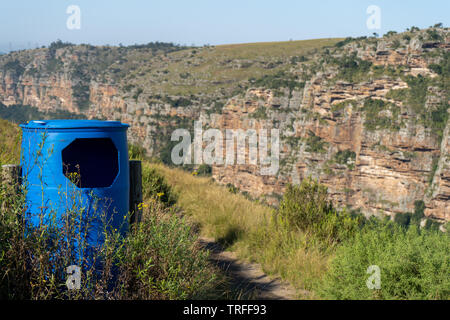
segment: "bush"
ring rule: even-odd
[[[177,199],[176,194],[172,190],[171,186],[167,183],[164,177],[154,168],[150,167],[150,165],[144,162],[142,169],[142,177],[143,195],[144,199],[149,198],[156,198],[160,201],[166,206],[171,206],[176,203]]]
[[[354,160],[356,159],[356,153],[350,150],[346,149],[347,150],[341,150],[336,153],[334,157],[337,163],[342,164],[347,164],[347,163],[349,159]]]
[[[353,217],[345,211],[339,212],[333,208],[331,203],[328,199],[327,188],[316,181],[309,178],[303,180],[300,185],[288,185],[278,210],[277,215],[291,228],[296,228],[308,233],[323,242],[328,244],[341,241],[351,236],[356,232],[361,221],[359,217]]]
[[[329,145],[328,144],[327,142],[322,140],[323,139],[319,137],[312,133],[310,133],[311,135],[307,138],[306,142],[307,146],[306,150],[307,152],[324,153],[325,151],[325,146]]]
[[[125,240],[119,261],[120,271],[120,291],[119,298],[134,299],[187,299],[204,298],[212,294],[217,284],[218,276],[208,262],[208,252],[200,250],[196,243],[197,237],[190,225],[183,219],[179,217],[173,209],[165,209],[158,200],[154,199],[149,201],[149,209],[144,212],[142,221]]]
[[[450,299],[450,294],[450,258],[448,254],[450,247],[449,236],[440,232],[420,230],[416,225],[406,229],[392,223],[379,223],[369,224],[350,241],[343,242],[337,249],[329,269],[320,286],[320,293],[323,297],[333,299]],[[379,266],[381,273],[381,288],[372,290],[366,286],[366,281],[371,275],[365,272],[371,264]]]
[[[409,226],[409,225],[411,221],[411,213],[407,212],[408,213],[399,213],[395,214],[394,221],[398,224],[405,227]]]
[[[363,78],[367,77],[367,73],[368,73],[372,64],[370,61],[363,60],[357,57],[355,53],[351,55],[340,58],[334,59],[333,58],[332,63],[336,64],[339,68],[339,72],[337,76],[340,79],[342,79],[348,82],[356,82]]]
[[[212,167],[209,165],[205,164],[201,164],[196,171],[199,176],[211,176],[212,172]]]
[[[397,122],[399,111],[398,107],[388,102],[384,102],[383,100],[377,99],[366,98],[364,102],[363,110],[366,114],[366,118],[364,124],[365,128],[369,130],[386,129],[393,129],[397,130],[400,129],[400,125]],[[392,117],[380,116],[379,113],[385,110],[390,110],[392,113]]]
[[[146,150],[144,147],[132,144],[128,144],[128,151],[129,159],[136,160],[143,160],[147,159],[146,154]]]

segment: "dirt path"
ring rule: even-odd
[[[222,247],[212,239],[202,237],[198,240],[203,247],[211,252],[210,257],[211,261],[219,266],[230,278],[233,289],[240,291],[243,298],[245,299],[248,297],[259,299],[284,300],[291,300],[296,299],[296,292],[294,288],[278,279],[271,279],[264,273],[258,264],[243,262],[239,260],[234,252],[224,251]]]

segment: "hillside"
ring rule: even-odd
[[[327,186],[335,204],[368,214],[391,215],[413,212],[417,203],[424,203],[426,215],[441,221],[450,220],[449,104],[449,28],[433,28],[422,30],[412,29],[400,34],[392,32],[380,38],[328,39],[191,48],[171,46],[98,47],[58,43],[46,48],[11,53],[0,57],[0,102],[9,107],[16,104],[36,106],[41,112],[62,110],[92,118],[116,119],[130,124],[130,141],[145,147],[150,155],[160,156],[166,162],[171,149],[170,134],[176,128],[192,128],[194,120],[202,119],[205,127],[223,129],[280,128],[280,169],[277,176],[260,176],[259,167],[244,165],[231,167],[213,166],[212,175],[219,183],[232,185],[255,198],[260,198],[272,204],[277,203],[289,182],[297,183],[310,175]]]
[[[245,299],[267,297],[310,299],[449,299],[449,233],[440,232],[428,219],[425,228],[417,228],[418,220],[406,225],[398,221],[366,220],[320,204],[327,199],[327,189],[306,178],[297,189],[299,199],[293,196],[291,187],[283,196],[281,208],[276,210],[237,192],[232,186],[221,186],[207,177],[148,161],[137,147],[130,146],[129,157],[143,160],[143,175],[144,217],[151,218],[151,230],[146,229],[148,221],[143,223],[142,233],[128,235],[133,239],[142,241],[125,261],[132,264],[129,271],[151,276],[144,279],[143,285],[153,284],[150,294],[143,296],[139,288],[130,287],[119,299],[183,299],[195,297],[211,299]],[[20,140],[20,129],[15,125],[1,119],[2,132],[0,143],[0,163],[17,163],[19,159],[17,146]],[[381,264],[384,274],[383,289],[374,292],[361,285],[367,278],[366,265],[375,262]],[[8,212],[3,205],[8,202],[0,191],[1,216],[0,223],[1,250],[5,250],[5,244],[13,242],[8,224]],[[0,259],[0,274],[14,273],[21,256],[15,252],[11,259]],[[210,257],[202,248],[206,236],[223,248],[218,262],[215,252]],[[239,279],[230,279],[229,256],[241,259],[233,265],[242,268]],[[11,295],[11,288],[6,284],[15,277],[1,276],[0,293]],[[41,279],[34,285],[46,292],[54,289]],[[271,279],[260,271],[241,276],[254,267],[257,262]],[[317,221],[310,225],[303,215],[306,209]],[[15,223],[16,239],[21,245],[23,234]],[[34,265],[30,273],[41,271],[41,265]],[[272,277],[281,277],[284,281],[281,291],[279,282]],[[221,273],[215,264],[219,262],[223,264],[226,257]],[[0,255],[10,257],[10,252],[6,250]],[[49,297],[44,295],[36,296],[39,300]],[[288,220],[285,215],[286,211],[292,215]],[[285,293],[279,297],[273,291]],[[82,295],[68,298],[82,299]],[[23,270],[19,268],[19,275],[23,275]],[[153,279],[156,271],[159,278]],[[170,270],[177,270],[173,275]]]

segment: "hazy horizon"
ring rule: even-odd
[[[221,3],[203,0],[187,3],[181,0],[161,1],[146,1],[132,0],[125,2],[74,0],[48,0],[32,2],[19,0],[0,4],[0,51],[5,52],[47,46],[58,39],[77,44],[85,43],[95,45],[125,45],[142,44],[159,41],[191,46],[216,45],[315,39],[320,38],[337,38],[371,36],[374,32],[380,35],[392,30],[400,33],[413,25],[423,29],[440,22],[448,27],[449,20],[450,2],[436,0],[424,2],[418,1],[365,1],[347,0],[338,2],[329,0],[318,2],[286,0],[282,1],[254,0],[241,1],[233,0]],[[379,9],[379,25],[369,28],[368,21],[373,13],[370,8],[375,6]],[[68,21],[76,12],[71,9],[74,5],[79,11],[79,25],[72,29],[68,27]]]

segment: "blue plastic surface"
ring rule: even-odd
[[[127,216],[129,209],[129,170],[127,140],[126,131],[129,126],[116,121],[82,120],[41,120],[19,125],[22,129],[22,151],[21,161],[23,182],[26,187],[26,223],[36,226],[42,223],[50,225],[63,216],[73,208],[83,208],[85,218],[90,221],[92,227],[88,232],[88,242],[90,246],[97,246],[103,243],[102,231],[106,220],[110,227],[117,229],[124,235],[129,229]]]

